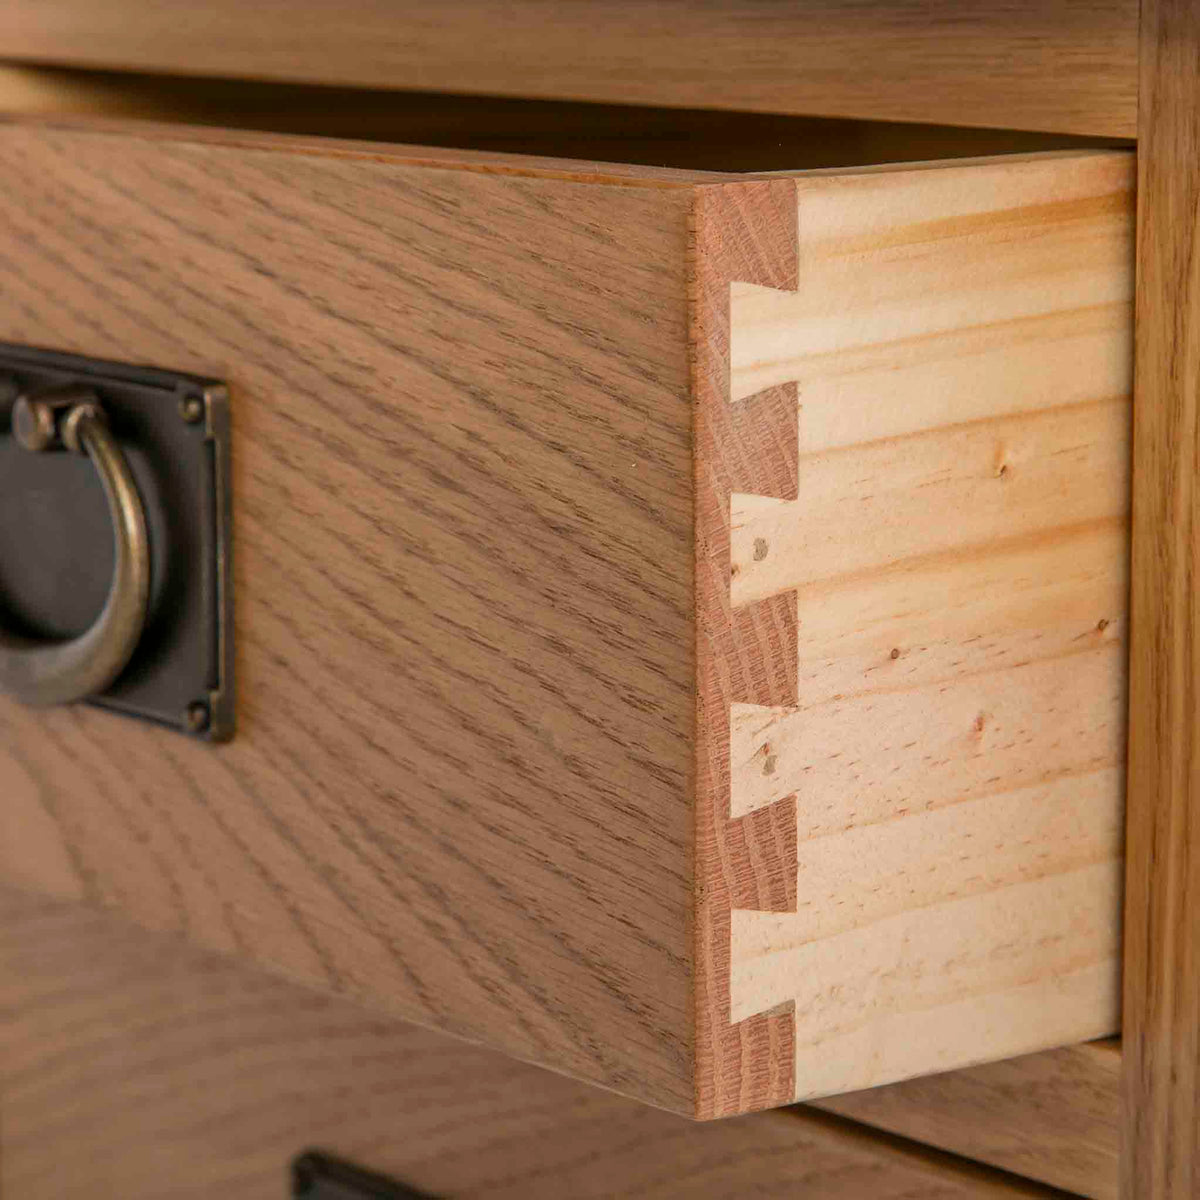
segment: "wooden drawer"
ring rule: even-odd
[[[7,229],[0,339],[226,378],[233,391],[240,733],[219,750],[87,708],[35,713],[0,704],[0,880],[96,904],[359,1001],[674,1110],[710,1118],[1110,1034],[1118,1025],[1133,157],[1121,152],[1072,153],[905,168],[758,177],[162,128],[14,123],[0,126],[0,211]]]
[[[829,1200],[1006,1200],[1063,1195],[892,1139],[877,1138],[846,1122],[791,1110],[701,1126],[400,1022],[381,1020],[346,1003],[299,989],[76,907],[0,895],[0,1042],[6,1066],[0,1084],[0,1194],[29,1200],[163,1200],[260,1200],[284,1195],[290,1159],[313,1146],[381,1171],[432,1196],[522,1200],[635,1196],[655,1200],[800,1195]]]

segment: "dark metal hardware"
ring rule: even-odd
[[[82,699],[210,740],[226,740],[234,733],[229,418],[226,388],[211,379],[0,344],[0,689],[31,705],[60,704]]]
[[[292,1196],[304,1200],[436,1200],[427,1194],[341,1161],[317,1152],[308,1152],[297,1158],[292,1165]]]
[[[150,564],[145,512],[129,467],[111,432],[96,393],[87,388],[67,386],[35,396],[19,395],[12,412],[12,432],[19,446],[36,455],[58,447],[89,457],[100,477],[112,522],[115,547],[115,567],[106,602],[97,620],[79,636],[63,641],[42,641],[0,631],[0,691],[33,706],[65,704],[86,698],[109,687],[128,664],[145,627],[149,596]]]

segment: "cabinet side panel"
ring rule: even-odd
[[[526,177],[403,164],[378,147],[357,154],[299,140],[273,149],[11,124],[0,129],[1,339],[225,378],[233,396],[239,737],[218,750],[87,708],[35,713],[0,703],[0,879],[105,906],[308,983],[668,1107],[691,1110],[689,909],[693,708],[691,422],[686,345],[687,190],[573,183],[528,170]]]

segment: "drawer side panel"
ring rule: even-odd
[[[699,405],[757,416],[759,427],[727,426],[717,459],[796,436],[795,486],[732,485],[727,513],[701,511],[701,536],[727,592],[697,590],[709,621],[733,632],[700,644],[702,679],[732,673],[722,654],[760,681],[795,673],[795,695],[719,691],[722,713],[707,712],[712,794],[704,804],[728,830],[795,818],[794,904],[737,901],[701,916],[714,943],[729,947],[729,1023],[714,1022],[713,1041],[788,1009],[795,1024],[795,1098],[821,1096],[1105,1035],[1117,1030],[1125,713],[1132,304],[1133,157],[1119,152],[797,179],[797,285],[782,286],[700,254],[701,297],[730,311],[729,374],[714,362]],[[722,895],[714,878],[773,878],[779,862],[699,841],[698,877],[705,896]],[[795,662],[783,662],[792,645],[743,634],[785,603],[795,622]],[[795,387],[796,413],[768,406]],[[742,1078],[774,1070],[750,1057]],[[737,184],[717,193],[735,213]],[[785,1033],[758,1054],[786,1053]]]

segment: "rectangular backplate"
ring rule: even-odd
[[[26,395],[68,384],[85,385],[96,393],[133,474],[145,509],[151,553],[150,605],[145,632],[128,666],[109,689],[89,702],[208,740],[227,741],[234,733],[234,687],[230,419],[227,388],[219,381],[187,374],[78,357],[47,350],[0,344],[0,375],[12,377]],[[31,455],[21,450],[12,437],[0,436],[0,621],[26,636],[50,639],[73,638],[89,626],[104,603],[113,569],[113,541],[100,481],[88,460],[71,454]]]

